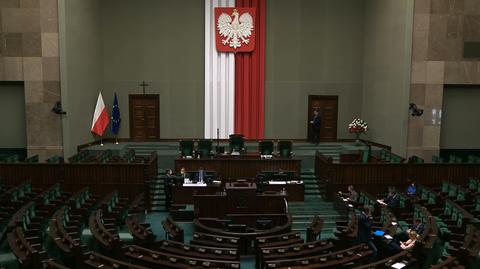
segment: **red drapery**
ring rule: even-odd
[[[266,0],[236,0],[236,7],[256,7],[256,42],[254,51],[250,53],[237,53],[235,56],[235,133],[242,134],[247,138],[256,139],[262,139],[264,136],[264,101],[265,79],[265,50],[266,28]]]

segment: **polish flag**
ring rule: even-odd
[[[100,92],[98,97],[93,119],[92,123],[91,132],[99,136],[103,136],[104,132],[110,121],[107,110],[104,103],[102,96]]]

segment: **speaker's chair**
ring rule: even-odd
[[[193,156],[194,145],[194,141],[192,140],[180,140],[179,143],[179,153],[181,157],[192,156]]]
[[[292,141],[279,141],[277,146],[278,150],[278,153],[280,157],[291,157],[293,153],[292,152]]]
[[[259,141],[259,147],[258,145],[259,150],[259,154],[262,155],[273,155],[274,145],[273,141]]]

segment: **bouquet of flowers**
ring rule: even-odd
[[[366,121],[356,118],[358,119],[354,119],[348,126],[348,129],[349,133],[354,133],[360,135],[358,134],[366,133],[368,129],[368,125]]]

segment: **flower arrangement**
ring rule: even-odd
[[[348,129],[349,133],[354,133],[358,135],[363,134],[361,133],[366,133],[368,129],[368,124],[366,121],[356,118],[358,119],[354,119],[348,126]]]

